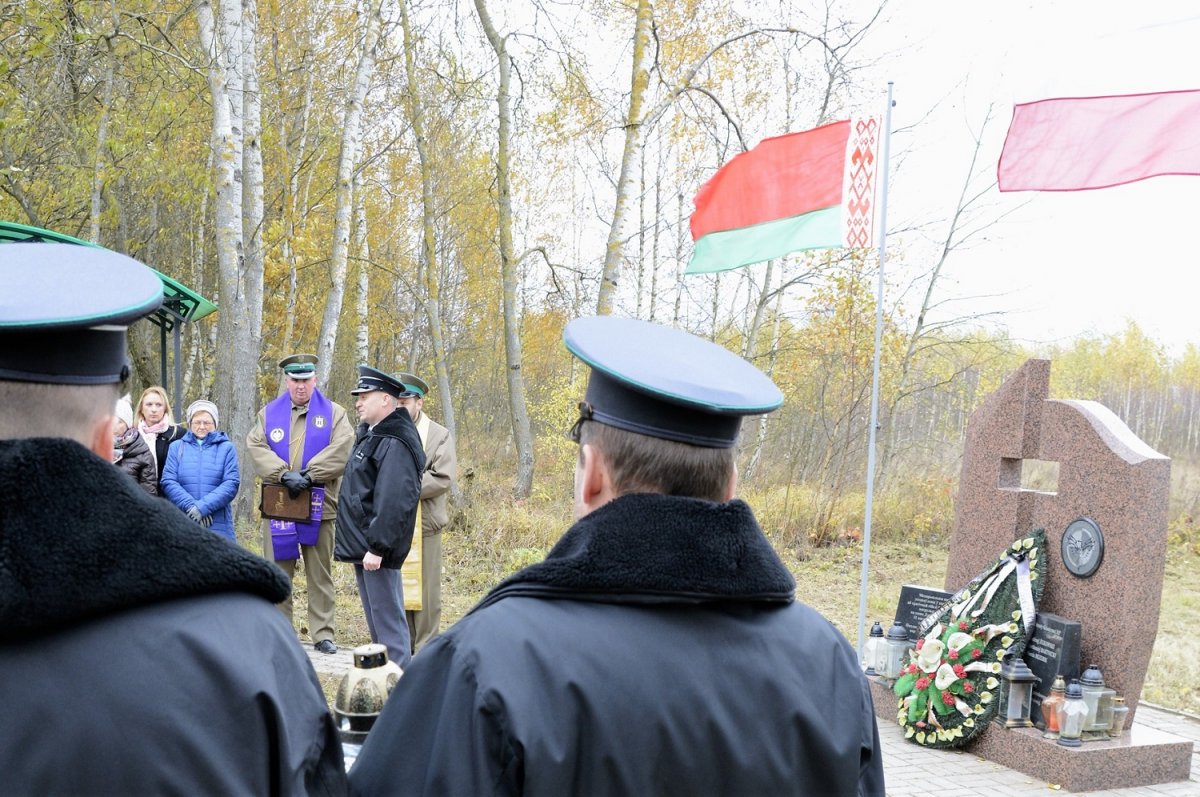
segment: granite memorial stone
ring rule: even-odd
[[[922,621],[940,610],[954,593],[935,588],[915,585],[903,585],[897,605],[895,619],[907,629],[910,640],[915,642],[921,629]]]

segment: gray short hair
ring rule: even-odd
[[[73,385],[7,381],[0,380],[0,439],[18,439],[36,437],[53,437],[68,438],[89,446],[95,424],[106,416],[112,416],[121,387],[116,384],[90,385]]]

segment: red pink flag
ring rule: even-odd
[[[1167,92],[1109,96],[1048,99],[1016,105],[998,166],[999,191],[1072,191],[1111,187],[1163,175],[1200,175],[1200,89]]]
[[[839,121],[811,130],[765,139],[749,151],[736,156],[717,171],[698,191],[690,226],[695,245],[686,273],[704,273],[728,270],[805,249],[870,246],[873,240],[877,159],[881,125],[877,117]]]

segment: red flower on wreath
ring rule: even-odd
[[[969,624],[965,621],[959,621],[958,626],[958,630],[961,632],[965,632],[969,629]]]
[[[972,650],[971,655],[972,659],[976,659],[980,658],[982,654],[982,650],[978,648]]]
[[[961,679],[966,677],[966,671],[964,666],[960,664],[956,664],[952,668],[956,676]]]
[[[946,690],[942,692],[942,701],[945,705],[949,706],[953,706],[955,698],[952,692]]]
[[[923,677],[917,679],[915,686],[917,690],[922,690],[926,689],[929,685],[930,681],[928,677],[923,676]]]
[[[972,694],[974,691],[974,686],[971,682],[967,682],[962,685],[963,691],[967,694]]]
[[[960,655],[958,650],[951,650],[948,654],[949,660],[953,661],[957,661]]]
[[[919,638],[915,644],[915,649],[920,652],[925,642],[925,638]]]

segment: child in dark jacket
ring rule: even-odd
[[[116,404],[113,431],[113,461],[119,469],[129,474],[150,495],[158,496],[158,486],[157,471],[152,453],[137,427],[133,426],[133,417],[132,406],[127,398],[120,398]]]

